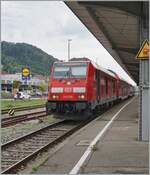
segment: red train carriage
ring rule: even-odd
[[[59,62],[55,62],[52,69],[48,90],[48,100],[46,106],[47,113],[52,112],[50,111],[57,112],[62,114],[71,113],[79,113],[81,112],[86,113],[86,116],[89,116],[94,109],[99,106],[111,104],[115,102],[116,100],[121,99],[127,98],[129,96],[129,92],[130,86],[124,81],[120,80],[116,73],[112,71],[104,69],[87,59],[84,61],[79,61]]]

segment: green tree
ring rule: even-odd
[[[18,89],[20,87],[21,83],[20,81],[14,80],[12,85],[13,87],[13,89]]]
[[[21,84],[21,82],[16,80],[14,80],[12,85],[13,89],[13,94],[14,96],[17,92]]]
[[[42,92],[42,93],[46,91],[46,85],[44,83],[40,83],[38,86],[38,90]]]
[[[31,83],[29,83],[27,89],[28,90],[32,90],[32,86]]]

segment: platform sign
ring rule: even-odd
[[[145,59],[149,59],[149,44],[148,40],[144,40],[136,56],[136,59],[142,59],[140,60]]]
[[[25,81],[30,80],[30,69],[26,67],[25,67],[23,68],[22,69],[22,80],[27,80]]]

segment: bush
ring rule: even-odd
[[[1,98],[2,98],[6,99],[13,98],[13,96],[10,92],[6,92],[2,91],[1,94]]]

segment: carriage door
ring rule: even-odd
[[[97,99],[99,103],[100,97],[100,71],[98,70],[96,70],[96,74],[97,88]]]

